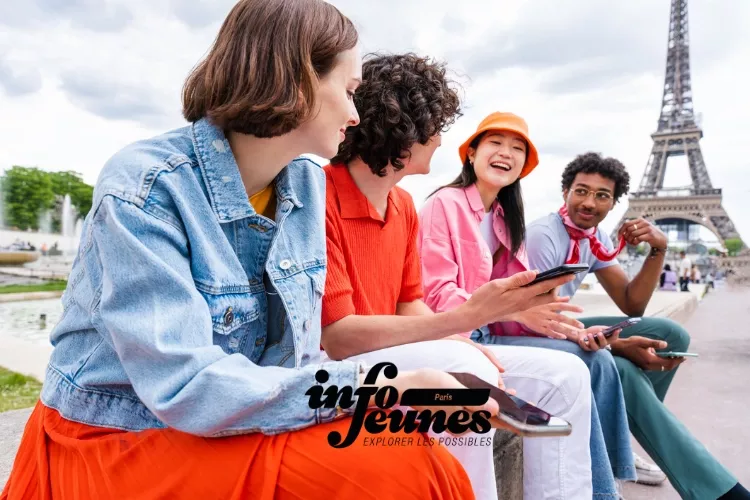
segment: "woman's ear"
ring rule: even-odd
[[[467,151],[467,157],[470,163],[473,165],[475,158],[476,153],[476,149],[471,147],[469,147]]]

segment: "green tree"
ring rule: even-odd
[[[92,207],[93,187],[85,183],[79,173],[71,171],[59,172],[48,172],[35,168],[16,166],[5,172],[2,184],[5,206],[5,225],[23,230],[30,228],[38,231],[40,214],[46,210],[52,210],[52,231],[60,231],[60,212],[64,195],[69,195],[79,217],[85,217]]]
[[[741,238],[733,238],[725,240],[725,245],[729,256],[735,256],[743,248],[743,244]]]
[[[5,172],[2,184],[4,195],[6,226],[24,230],[30,228],[38,231],[39,217],[42,211],[51,208],[55,197],[52,187],[52,183],[47,172],[38,169],[18,166],[14,166]]]
[[[79,173],[71,171],[65,171],[63,172],[52,172],[48,173],[51,179],[53,192],[58,198],[55,204],[55,208],[52,220],[52,229],[56,232],[61,230],[60,213],[62,206],[62,201],[66,194],[70,196],[71,202],[79,217],[84,218],[91,209],[93,193],[93,187],[83,182],[81,175]]]

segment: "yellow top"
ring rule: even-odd
[[[251,196],[249,200],[256,212],[272,220],[275,220],[276,200],[274,185],[271,184],[259,192]]]

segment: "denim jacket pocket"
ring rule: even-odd
[[[260,312],[257,299],[250,293],[212,294],[201,292],[208,305],[211,317],[213,333],[213,342],[229,354],[240,352],[244,351],[253,330],[251,323],[259,318]],[[253,337],[250,342],[256,342]]]

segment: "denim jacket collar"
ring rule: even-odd
[[[213,210],[220,222],[225,223],[255,215],[255,211],[249,202],[247,194],[228,140],[221,129],[212,124],[206,117],[194,122],[192,128],[192,137],[197,159],[207,188],[210,202]],[[275,179],[276,191],[280,201],[289,200],[298,208],[303,206],[290,183],[288,168],[284,168]]]

